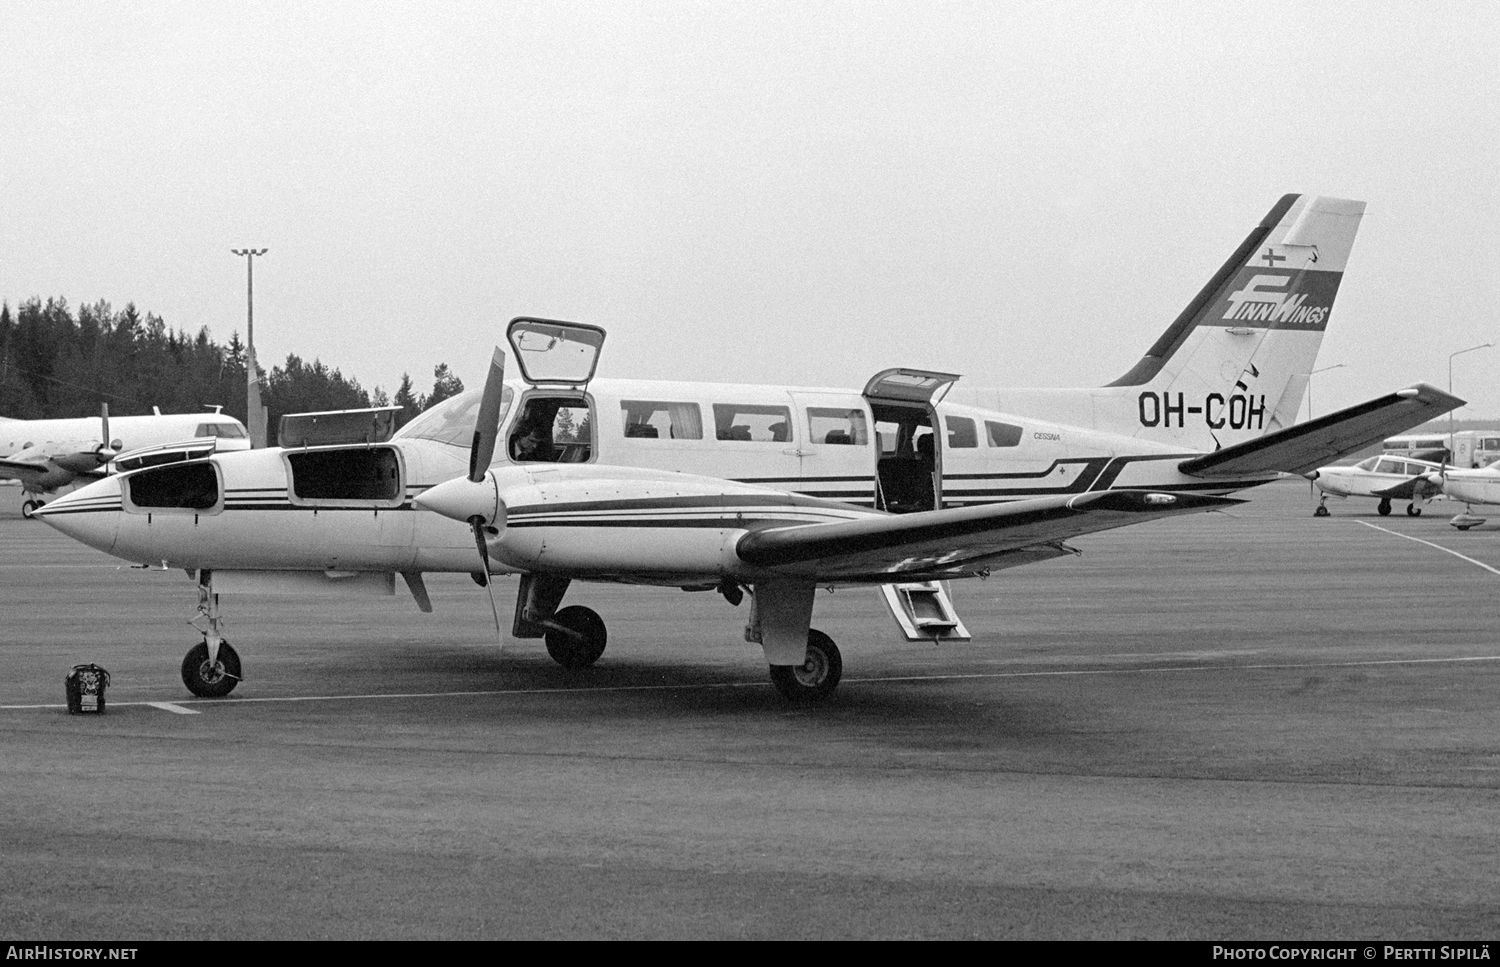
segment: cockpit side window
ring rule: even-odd
[[[168,465],[139,472],[125,477],[127,503],[137,509],[147,511],[167,510],[210,511],[220,505],[221,497],[219,479],[212,462],[198,461]]]
[[[587,399],[574,396],[533,395],[526,398],[508,438],[506,451],[514,462],[583,463],[592,459],[593,422],[591,405]]]

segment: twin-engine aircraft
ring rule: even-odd
[[[43,504],[43,497],[80,480],[92,480],[108,472],[111,462],[127,452],[166,446],[192,440],[212,440],[219,450],[248,449],[250,441],[241,422],[217,412],[198,414],[159,414],[110,418],[107,407],[101,407],[101,417],[19,420],[0,417],[0,480],[19,480],[26,495],[22,505],[23,516],[30,518]]]
[[[1230,492],[1309,470],[1454,408],[1463,401],[1421,384],[1298,426],[1295,420],[1364,206],[1359,202],[1287,194],[1280,200],[1130,372],[1095,389],[986,391],[957,402],[953,374],[894,368],[875,375],[862,390],[593,379],[605,334],[599,327],[522,317],[506,333],[522,380],[504,382],[505,357],[497,350],[485,385],[427,411],[392,436],[388,409],[286,417],[279,448],[213,455],[110,477],[51,503],[38,516],[82,542],[136,563],[185,570],[198,582],[200,642],[184,658],[183,683],[199,696],[225,695],[241,680],[241,659],[222,637],[220,594],[326,588],[392,593],[399,573],[422,610],[431,610],[422,574],[465,571],[491,590],[491,574],[521,574],[511,631],[518,638],[544,638],[549,655],[566,667],[590,666],[606,648],[605,622],[588,607],[560,605],[575,579],[715,590],[735,606],[750,595],[746,639],[760,644],[777,688],[792,701],[825,697],[838,685],[843,661],[831,637],[811,627],[815,587],[879,584],[900,628],[912,639],[966,639],[942,582],[1077,553],[1066,541],[1091,532],[1236,503]]]

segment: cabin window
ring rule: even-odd
[[[689,402],[622,400],[621,405],[624,437],[636,439],[661,439],[700,440],[703,435],[701,413],[698,404]]]
[[[791,422],[789,409],[784,406],[740,404],[713,404],[716,439],[723,440],[761,442],[788,442],[791,437],[790,432]]]
[[[809,442],[816,444],[866,446],[869,441],[868,425],[863,410],[849,408],[830,408],[808,407]]]
[[[362,447],[298,451],[285,453],[290,470],[290,497],[300,501],[369,502],[398,506],[403,494],[399,459],[394,449],[387,447]]]
[[[590,404],[587,400],[573,396],[532,396],[526,399],[508,438],[508,452],[512,460],[519,462],[581,463],[591,460],[593,430]]]
[[[948,415],[945,419],[948,435],[947,446],[951,448],[974,448],[978,446],[976,425],[973,419]]]
[[[1014,447],[1019,445],[1023,432],[1021,427],[1005,423],[993,421],[985,421],[986,434],[989,446],[994,447]]]
[[[1376,472],[1384,473],[1399,474],[1403,473],[1405,465],[1403,462],[1392,459],[1381,459],[1377,465]]]
[[[126,477],[129,503],[143,510],[176,509],[198,511],[210,510],[219,503],[220,493],[218,475],[209,461],[174,464],[143,471]]]

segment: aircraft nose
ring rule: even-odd
[[[434,486],[415,498],[414,503],[419,507],[458,521],[467,523],[475,516],[481,517],[485,524],[494,526],[501,513],[496,484],[492,474],[486,474],[483,480],[476,483],[464,477],[456,478]]]
[[[34,513],[35,517],[75,540],[105,552],[111,552],[116,542],[122,509],[120,485],[117,478],[108,478],[88,485],[64,496],[48,502]]]

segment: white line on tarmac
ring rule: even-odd
[[[1224,671],[1280,670],[1485,662],[1500,662],[1500,655],[1437,658],[1388,659],[1308,663],[1269,663],[1234,665],[1161,666],[1157,667],[1053,670],[889,676],[842,679],[846,683],[868,684],[898,682],[1009,679],[1047,677]],[[772,687],[768,681],[658,685],[609,686],[572,688],[527,688],[417,693],[373,693],[369,694],[195,699],[175,703],[109,701],[109,707],[146,706],[161,708],[205,704],[221,707],[242,704],[387,700],[521,695],[586,694]],[[0,710],[30,710],[64,708],[65,704],[35,704],[31,705],[0,705]]]
[[[196,710],[186,708],[179,704],[168,702],[144,702],[145,705],[166,711],[184,715],[201,714]]]
[[[1492,573],[1500,577],[1500,570],[1458,552],[1426,540],[1397,532],[1365,521],[1356,522],[1394,536],[1400,537],[1426,545],[1453,555],[1465,561]]]

